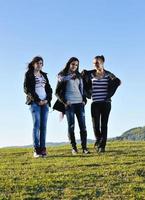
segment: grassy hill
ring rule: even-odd
[[[141,141],[145,141],[145,126],[143,127],[139,127],[133,128],[125,132],[120,136],[115,138],[114,139],[114,140],[118,139],[116,140],[126,140]]]
[[[109,142],[107,146],[107,152],[104,154],[99,154],[94,151],[91,144],[90,147],[91,155],[81,155],[81,149],[78,149],[80,153],[76,156],[72,156],[70,150],[70,146],[47,147],[48,157],[44,159],[42,158],[32,158],[32,148],[0,148],[0,200],[38,200],[43,199],[50,200],[48,199],[59,200],[92,200],[96,199],[103,200],[124,200],[128,199],[135,200],[141,200],[145,199],[145,142],[133,142],[116,141],[112,142]]]

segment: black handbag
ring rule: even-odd
[[[63,103],[58,100],[57,99],[53,106],[53,110],[56,110],[65,114],[65,107]]]

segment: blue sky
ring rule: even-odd
[[[99,54],[103,54],[106,59],[105,67],[116,75],[122,80],[122,84],[115,95],[112,99],[112,110],[110,116],[108,132],[108,136],[112,137],[120,135],[125,131],[133,127],[145,125],[145,110],[144,106],[145,98],[144,88],[145,62],[145,58],[144,54],[145,50],[145,1],[143,0],[82,0],[29,0],[21,1],[15,0],[11,1],[5,0],[0,0],[0,5],[1,9],[0,16],[0,51],[1,59],[0,70],[1,68],[0,78],[1,82],[0,87],[1,98],[0,99],[0,108],[1,112],[0,117],[0,147],[7,146],[32,144],[32,118],[29,110],[29,106],[25,105],[25,95],[23,92],[23,82],[27,64],[34,56],[39,55],[43,57],[45,62],[44,71],[48,72],[48,76],[53,89],[55,92],[56,82],[56,75],[63,67],[70,57],[75,56],[79,58],[80,62],[80,71],[83,69],[92,69],[92,61],[93,57]],[[47,141],[55,142],[68,141],[67,134],[67,125],[65,117],[62,122],[59,122],[59,113],[53,111],[49,115],[47,130]],[[94,139],[90,111],[90,107],[91,101],[88,101],[86,108],[86,120],[88,132],[88,138]],[[76,135],[79,139],[79,130],[76,122]],[[56,100],[55,95],[53,95],[52,105]]]

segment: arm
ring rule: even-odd
[[[33,76],[32,78],[27,72],[25,75],[24,82],[24,86],[23,84],[25,94],[33,101],[37,102],[38,104],[41,100],[39,97],[35,92],[35,82],[34,85],[32,80]]]
[[[47,95],[46,100],[47,100],[50,107],[51,107],[52,93],[53,92],[51,86],[50,86],[48,78],[47,77],[47,82],[45,88]]]
[[[108,85],[109,83],[108,88],[108,92],[107,99],[110,99],[115,93],[120,84],[121,84],[121,80],[114,75],[113,73],[109,72],[109,80]]]
[[[83,81],[82,77],[80,80],[80,86],[79,86],[81,94],[82,94],[83,102],[85,106],[87,102],[87,99],[85,93]]]
[[[66,102],[66,101],[64,97],[64,89],[65,91],[66,82],[64,81],[60,81],[58,80],[55,92],[55,94],[59,101],[63,103],[65,106]]]
[[[119,86],[121,84],[121,80],[112,73],[108,71],[105,72],[109,74],[109,78],[112,80],[118,79],[119,83]]]
[[[83,70],[81,73],[82,78],[83,80],[84,92],[85,96],[89,99],[91,98],[92,91],[92,87],[91,74],[93,71],[92,70],[88,71],[87,70]]]

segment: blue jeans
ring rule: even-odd
[[[46,135],[47,121],[49,108],[48,104],[41,106],[37,105],[39,104],[33,103],[30,106],[31,114],[32,112],[33,124],[33,144],[34,148],[44,148],[45,146],[46,139]]]
[[[76,115],[78,122],[80,130],[81,144],[83,149],[86,149],[87,137],[86,125],[85,120],[85,114],[84,105],[81,103],[77,103],[79,104],[72,104],[66,108],[65,114],[66,114],[68,125],[68,135],[70,142],[72,146],[72,148],[76,148],[76,143],[74,130],[75,126],[75,115]]]

